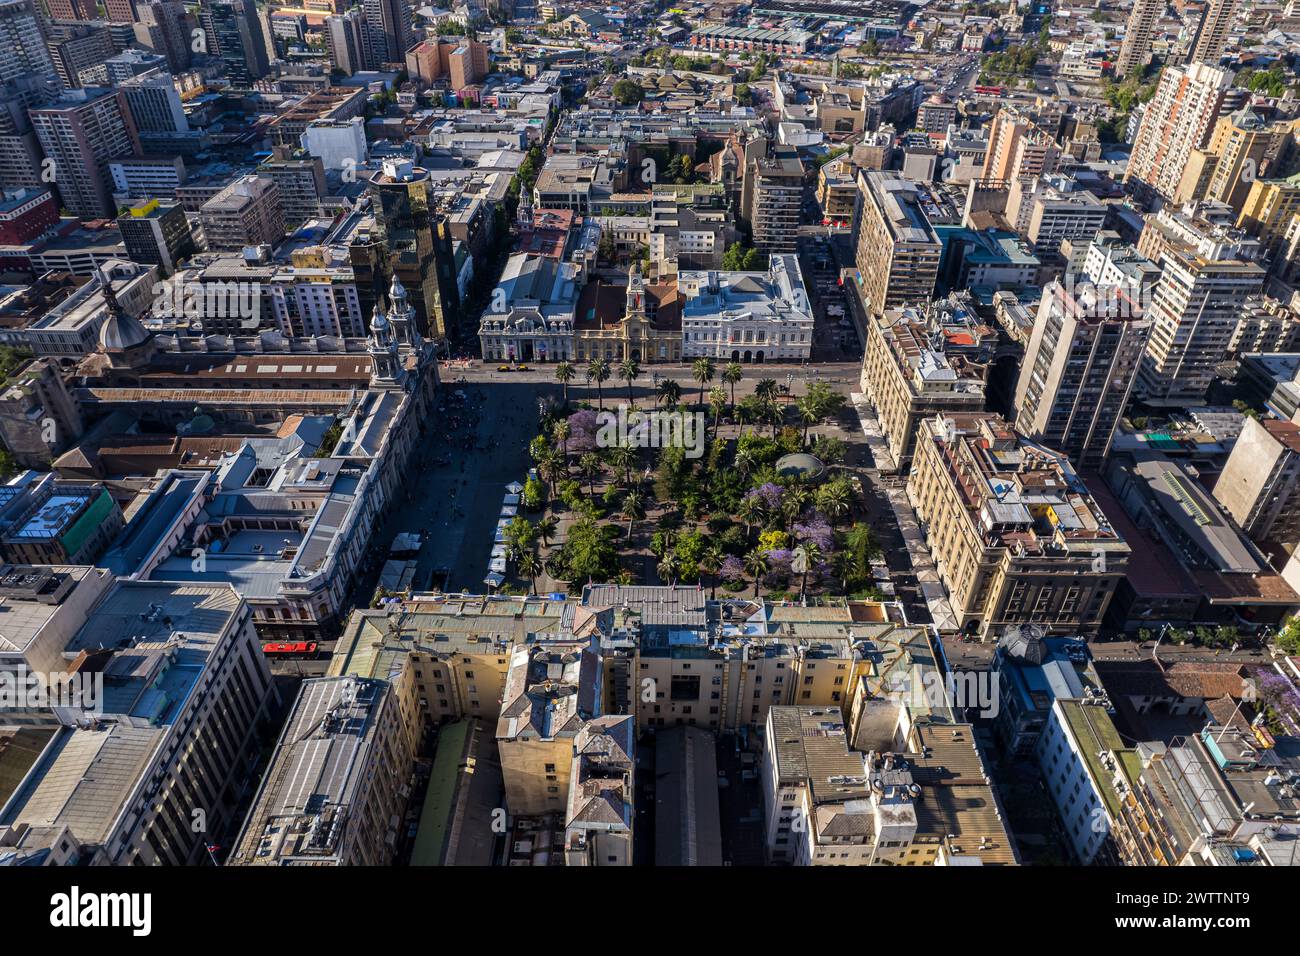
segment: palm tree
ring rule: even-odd
[[[724,368],[721,374],[721,378],[723,382],[730,386],[731,407],[734,411],[735,405],[735,385],[740,382],[743,377],[744,371],[742,365],[736,362],[730,362]]]
[[[803,423],[803,432],[801,443],[806,445],[809,427],[820,419],[820,410],[814,400],[807,396],[803,396],[796,402],[796,408],[800,419]]]
[[[566,408],[568,404],[567,393],[569,382],[574,378],[574,368],[568,361],[562,361],[556,366],[555,373],[555,378],[563,385],[563,400]]]
[[[609,450],[609,462],[612,467],[622,471],[622,479],[621,483],[625,486],[631,484],[631,471],[637,460],[637,455],[635,450],[624,445],[619,445]]]
[[[762,378],[756,385],[754,394],[764,403],[769,403],[774,401],[778,393],[778,384],[776,380],[771,378]]]
[[[848,588],[847,580],[853,575],[855,568],[854,556],[848,551],[837,551],[832,554],[831,565],[834,573],[841,581],[841,590],[847,594]]]
[[[737,449],[733,463],[735,468],[739,471],[742,476],[746,476],[753,470],[757,463],[752,450],[747,448]]]
[[[634,522],[644,517],[645,513],[643,492],[633,488],[625,494],[620,511],[621,516],[627,519],[628,523],[626,540],[630,541],[632,535]]]
[[[746,542],[748,542],[752,527],[762,522],[764,518],[764,507],[762,501],[757,497],[747,497],[742,499],[736,515],[745,523]]]
[[[541,518],[536,525],[537,534],[543,545],[549,547],[549,541],[555,534],[558,527],[558,519],[552,515],[548,515]]]
[[[851,508],[851,493],[847,484],[842,481],[836,480],[821,487],[816,494],[817,505],[824,514],[833,521],[843,517]]]
[[[530,581],[530,594],[536,594],[536,579],[542,570],[542,562],[534,552],[526,551],[520,557],[517,564],[517,569],[520,575],[527,577]]]
[[[671,586],[675,586],[679,567],[678,560],[675,555],[670,553],[664,555],[657,565],[656,570],[662,584],[667,583]]]
[[[599,408],[603,412],[603,395],[602,384],[610,377],[611,371],[609,362],[604,359],[592,358],[588,364],[586,371],[586,379],[589,384],[594,381],[597,387]]]
[[[705,386],[713,380],[715,373],[715,366],[711,358],[707,357],[697,358],[692,367],[692,376],[700,387],[698,404],[703,407]]]
[[[633,381],[642,373],[638,362],[635,359],[629,358],[621,362],[618,367],[617,373],[618,377],[627,383],[628,397],[628,403],[630,407],[634,404],[632,386]]]
[[[652,538],[651,549],[656,556],[661,558],[671,552],[677,540],[677,533],[673,528],[665,526],[661,517],[660,522],[660,528]]]
[[[807,577],[810,569],[822,560],[822,553],[820,548],[816,543],[809,541],[800,545],[796,550],[796,554],[802,554],[803,564],[803,569],[801,577],[800,597],[802,601],[805,594]]]
[[[853,558],[855,568],[860,576],[866,577],[870,570],[870,561],[880,550],[875,540],[875,536],[869,525],[862,523],[855,523],[845,534],[844,540],[846,549]]]
[[[699,563],[700,569],[711,576],[711,587],[710,600],[716,599],[716,589],[718,582],[717,576],[726,555],[721,546],[715,543],[709,546],[701,557]]]
[[[661,398],[666,406],[670,407],[676,404],[680,401],[682,389],[680,383],[671,378],[664,378],[658,385],[656,401],[656,408]]]
[[[594,485],[595,478],[602,473],[602,463],[598,455],[593,452],[586,452],[579,458],[579,473],[589,481],[589,490],[593,498],[595,494]]]
[[[551,484],[552,499],[557,496],[558,482],[568,476],[568,465],[566,460],[560,456],[552,454],[539,463],[539,471],[543,478]]]
[[[567,442],[571,434],[571,426],[567,420],[561,419],[553,424],[552,433],[553,441],[561,447],[564,457],[565,462],[567,463]]]
[[[715,439],[717,435],[719,419],[721,411],[726,405],[726,392],[720,387],[713,387],[709,393],[709,401],[710,407],[713,413],[713,430]]]
[[[754,548],[744,556],[744,568],[754,579],[754,597],[758,598],[760,578],[769,571],[769,564],[766,555]]]
[[[782,510],[787,526],[799,517],[812,499],[812,493],[806,488],[796,486],[788,489],[782,503]]]

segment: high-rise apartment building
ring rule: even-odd
[[[31,108],[44,105],[57,97],[60,91],[58,80],[50,73],[43,75],[19,77],[0,84],[0,188],[9,189],[48,186],[48,166],[43,166],[44,158],[28,112]]]
[[[1193,150],[1203,148],[1207,143],[1226,91],[1231,87],[1233,73],[1194,62],[1185,66],[1167,67],[1162,74],[1154,97],[1147,103],[1125,174],[1125,179],[1143,199],[1174,199]]]
[[[1217,65],[1225,51],[1228,34],[1240,0],[1207,0],[1196,31],[1187,60],[1188,64],[1198,63]]]
[[[935,417],[921,422],[908,487],[959,627],[971,633],[997,636],[1006,626],[1034,624],[1054,633],[1096,634],[1126,566],[1129,550],[1065,455],[1019,435],[995,413]]]
[[[769,155],[755,157],[747,162],[745,194],[750,200],[745,212],[745,217],[751,223],[754,247],[769,253],[790,253],[796,250],[797,231],[801,216],[803,189],[803,167],[795,152],[779,147]]]
[[[81,78],[82,71],[102,64],[116,53],[111,32],[107,25],[98,23],[65,22],[51,25],[47,28],[47,47],[51,56],[56,74],[66,89],[73,89],[86,85]]]
[[[202,205],[199,216],[209,250],[239,250],[244,247],[276,243],[282,239],[285,231],[278,186],[268,175],[248,175],[240,178],[223,189]]]
[[[922,208],[918,187],[894,172],[859,171],[858,183],[862,196],[856,251],[857,280],[869,314],[879,315],[887,310],[929,301],[933,296],[942,250],[941,242]]]
[[[1252,184],[1240,211],[1236,225],[1258,239],[1266,257],[1275,259],[1281,248],[1288,228],[1300,212],[1300,174],[1285,179],[1275,180],[1258,179]]]
[[[1055,280],[1044,290],[1015,391],[1016,431],[1063,453],[1079,468],[1097,470],[1108,453],[1113,432],[1124,411],[1146,343],[1150,324],[1141,317],[1141,305],[1119,290],[1071,282],[1068,287]]]
[[[405,0],[362,0],[361,6],[366,22],[365,36],[368,49],[368,60],[373,68],[379,69],[388,64],[402,64],[407,49],[411,46],[412,32],[411,7]]]
[[[361,9],[355,8],[327,17],[325,23],[325,35],[330,61],[333,67],[351,76],[357,72],[370,68],[367,56],[369,48],[366,37],[367,23]]]
[[[133,31],[136,42],[167,58],[169,72],[179,74],[190,67],[193,21],[186,12],[184,5],[178,0],[154,0],[137,7]]]
[[[54,65],[48,49],[33,5],[35,0],[0,0],[0,82],[26,76],[49,76],[54,74]]]
[[[1163,13],[1166,5],[1165,0],[1136,0],[1127,21],[1124,36],[1119,55],[1115,64],[1115,73],[1117,77],[1126,77],[1131,73],[1139,71],[1149,62],[1155,23]]]
[[[1149,400],[1200,400],[1213,379],[1215,367],[1224,360],[1247,299],[1260,293],[1266,273],[1257,261],[1260,244],[1226,227],[1200,219],[1193,213],[1164,210],[1149,219],[1139,242],[1138,251],[1160,265],[1161,273],[1155,284],[1148,313],[1153,325],[1138,381],[1138,393]]]
[[[114,217],[117,208],[112,196],[112,182],[108,167],[109,160],[140,153],[139,138],[123,94],[119,91],[95,88],[71,90],[52,103],[29,111],[32,124],[46,158],[51,161],[55,185],[64,205],[75,215],[85,218]]]
[[[1050,174],[1056,170],[1060,157],[1060,149],[1052,133],[1033,118],[1014,108],[1001,108],[995,116],[990,128],[987,148],[980,178],[985,181],[1008,182]]]

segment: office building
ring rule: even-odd
[[[405,53],[411,45],[411,6],[404,0],[362,0],[361,6],[366,22],[365,39],[369,49],[368,60],[372,69],[384,69],[386,65],[403,63]]]
[[[907,486],[960,628],[982,635],[998,636],[1005,627],[1033,623],[1055,633],[1096,634],[1127,561],[1129,549],[1064,455],[1016,434],[997,414],[984,413],[938,417],[921,422]]]
[[[31,861],[60,850],[65,862],[83,865],[198,865],[208,859],[210,846],[220,846],[239,824],[233,812],[258,762],[270,714],[279,700],[246,607],[229,585],[116,581],[60,650],[81,673],[103,675],[103,707],[90,716],[64,724],[0,811],[0,846]]]
[[[382,169],[369,180],[374,207],[374,231],[360,232],[349,249],[364,309],[382,289],[385,275],[396,275],[409,292],[416,315],[417,328],[423,336],[437,340],[458,339],[463,335],[457,312],[459,303],[448,224],[431,199],[432,182],[429,171],[405,161],[384,161]]]
[[[116,22],[134,22],[132,26],[135,42],[167,58],[168,72],[179,75],[190,67],[193,21],[187,13],[184,4],[178,0],[155,0],[136,6],[132,0],[126,1],[136,7],[135,16],[129,20],[116,16],[111,18]]]
[[[117,84],[124,96],[138,132],[143,133],[187,133],[190,128],[181,100],[170,74],[161,70],[153,71],[124,80]]]
[[[887,310],[929,301],[933,296],[943,246],[923,208],[919,188],[896,173],[861,170],[857,176],[862,199],[855,257],[858,288],[869,314],[880,315]]]
[[[55,185],[65,207],[81,218],[114,217],[117,207],[112,195],[112,183],[108,168],[109,161],[121,156],[138,155],[140,151],[138,135],[123,93],[106,89],[89,88],[69,91],[52,103],[29,111],[31,122],[46,158],[54,161]]]
[[[154,199],[131,208],[117,219],[129,260],[134,262],[156,266],[160,277],[170,277],[182,262],[198,251],[185,212],[179,205],[163,205]]]
[[[321,216],[321,200],[328,195],[324,167],[320,159],[301,151],[293,152],[278,146],[272,157],[258,166],[257,174],[271,180],[276,186],[285,229],[292,231],[304,222]]]
[[[1043,292],[1030,341],[1021,364],[1015,395],[1016,430],[1034,440],[1065,453],[1078,468],[1096,469],[1106,457],[1116,425],[1123,415],[1149,333],[1149,322],[1142,317],[1140,304],[1105,288],[1070,283],[1069,288],[1056,279]]]
[[[248,866],[378,866],[391,864],[410,796],[415,757],[425,729],[409,699],[387,681],[347,676],[304,680],[227,865]],[[411,681],[409,672],[403,672],[396,680]],[[308,788],[300,784],[305,778],[313,781]]]
[[[105,23],[65,23],[52,24],[48,27],[47,45],[56,74],[65,89],[74,89],[95,84],[82,81],[82,73],[89,68],[100,66],[116,52],[111,31]]]
[[[1193,151],[1206,146],[1225,94],[1232,84],[1233,73],[1199,63],[1193,63],[1185,66],[1167,67],[1162,73],[1154,96],[1147,104],[1125,172],[1125,179],[1143,199],[1174,199]]]
[[[283,238],[285,230],[284,214],[281,207],[278,186],[270,176],[265,174],[244,176],[227,186],[202,205],[199,214],[208,250],[239,250],[246,246],[273,245]]]

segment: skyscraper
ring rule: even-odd
[[[928,302],[933,296],[943,246],[925,214],[915,185],[894,172],[860,171],[858,180],[862,198],[856,254],[859,287],[870,315],[880,315],[888,309]]]
[[[1153,29],[1156,21],[1165,9],[1165,0],[1136,0],[1127,22],[1124,37],[1115,67],[1116,77],[1126,77],[1132,72],[1141,70],[1149,60],[1152,44]]]
[[[1168,68],[1162,73],[1154,98],[1149,101],[1129,159],[1125,178],[1144,199],[1159,198],[1168,202],[1175,195],[1192,151],[1206,145],[1225,93],[1232,83],[1234,73],[1197,63],[1185,66]]]
[[[116,211],[108,165],[110,159],[139,154],[140,144],[132,117],[121,92],[103,88],[85,88],[67,92],[59,99],[42,108],[30,109],[29,114],[44,154],[53,164],[54,183],[66,207],[74,214],[83,218],[112,217]]]
[[[237,85],[249,85],[268,74],[269,62],[264,31],[253,0],[210,0],[201,8],[200,17],[207,40],[209,54],[219,56],[225,63],[229,79]]]
[[[451,238],[446,220],[434,207],[429,171],[405,161],[386,161],[370,182],[375,221],[374,232],[352,244],[350,253],[363,310],[369,313],[383,292],[387,275],[395,275],[407,289],[420,335],[434,339],[459,338],[460,330],[457,323],[459,300],[452,255]]]
[[[1187,60],[1188,64],[1199,63],[1217,65],[1225,50],[1228,31],[1234,18],[1239,0],[1208,0],[1203,11]]]

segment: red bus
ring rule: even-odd
[[[973,90],[976,94],[980,94],[997,96],[1001,96],[1005,94],[1005,88],[997,86],[974,85]]]
[[[264,654],[275,655],[314,654],[317,650],[317,642],[300,641],[302,642],[273,642],[264,644],[263,648]]]

